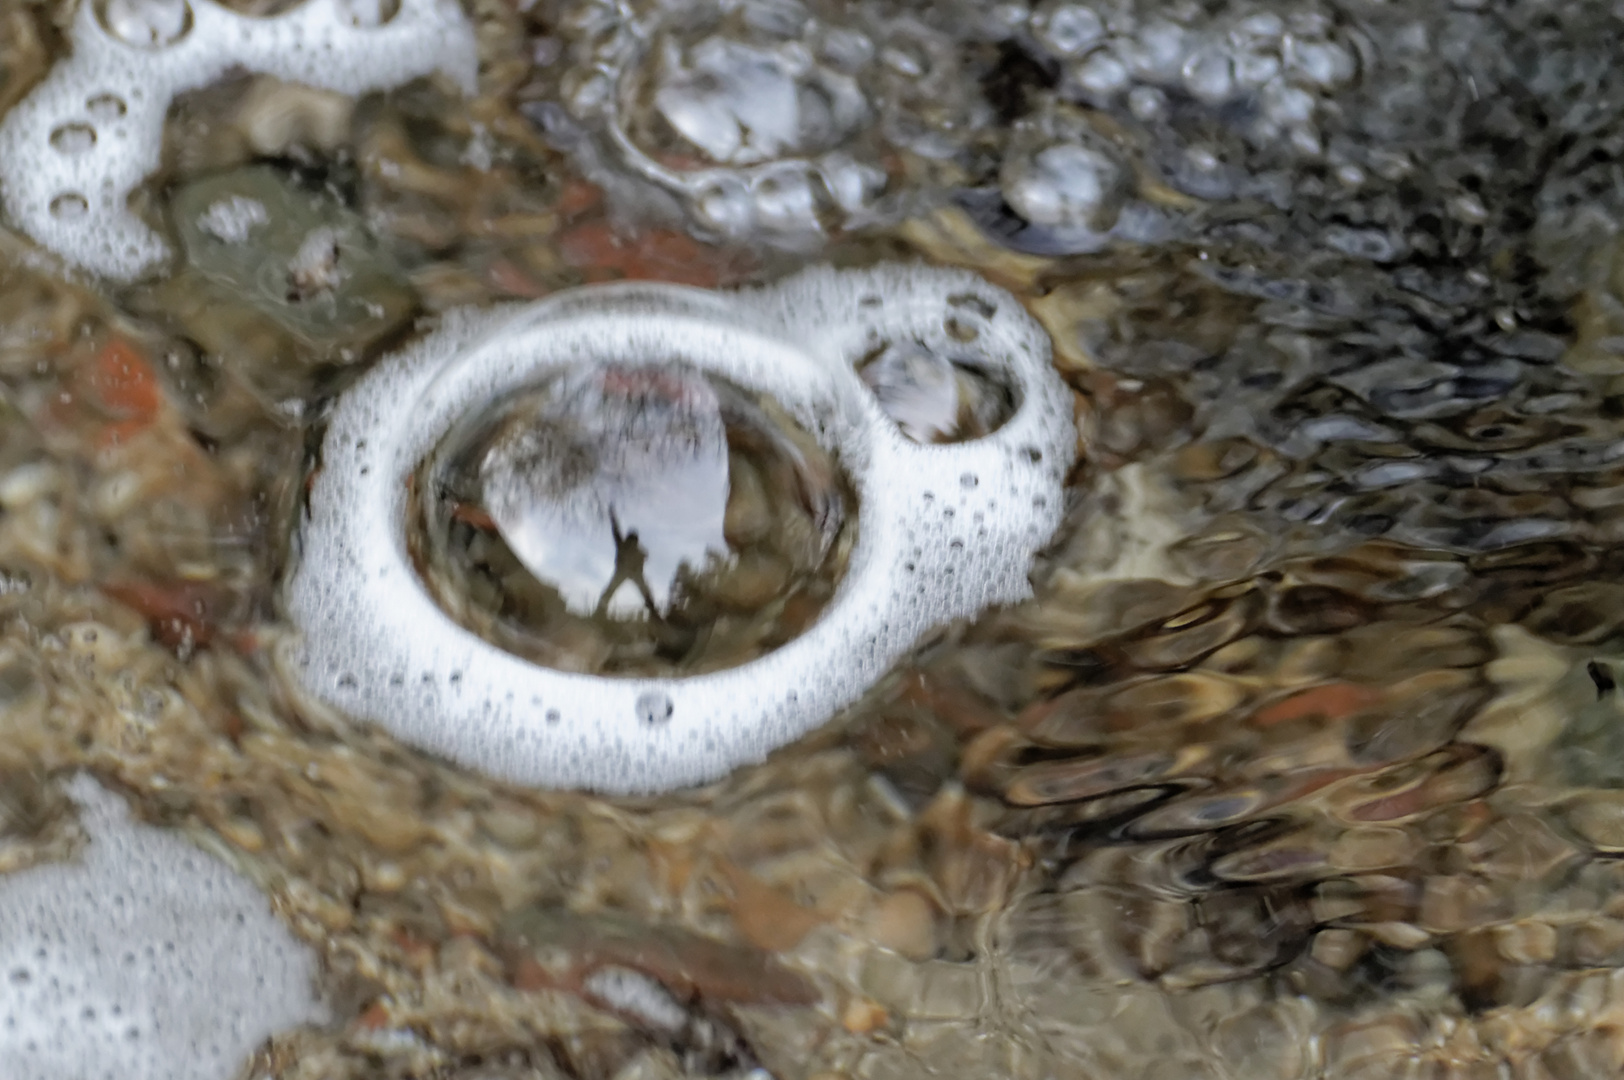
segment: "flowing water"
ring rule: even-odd
[[[48,153],[90,162],[140,142],[144,109],[164,116],[149,162],[115,185],[58,188],[58,158],[0,140],[0,500],[0,1073],[25,1080],[94,1076],[291,1080],[880,1080],[1018,1078],[1587,1080],[1624,1073],[1624,67],[1624,6],[1604,0],[1112,0],[1020,2],[475,0],[428,38],[411,27],[427,4],[328,0],[323,33],[404,35],[303,68],[266,54],[187,77],[146,75],[220,23],[208,0],[103,0],[92,13],[131,64],[56,95]],[[282,661],[299,639],[284,597],[335,402],[365,373],[454,314],[627,278],[726,289],[770,284],[803,267],[901,263],[964,267],[1015,296],[1047,332],[1078,430],[1059,529],[1031,565],[1031,599],[933,628],[862,699],[808,736],[707,786],[640,798],[530,789],[489,780],[323,704]],[[560,670],[628,675],[730,671],[795,639],[831,608],[866,519],[844,462],[768,398],[657,355],[567,371],[468,418],[412,475],[412,559],[442,612],[514,655]],[[887,341],[857,359],[861,382],[913,443],[959,445],[994,434],[1021,403],[950,323],[954,349]],[[82,39],[71,3],[0,0],[0,110],[20,117]],[[303,18],[296,2],[234,0],[256,20]]]

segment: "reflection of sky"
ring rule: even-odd
[[[952,362],[936,353],[916,346],[891,348],[863,368],[859,375],[873,392],[880,407],[913,441],[925,443],[955,434],[958,425],[959,387]]]
[[[685,367],[662,365],[658,367],[613,366],[575,370],[566,375],[535,416],[535,426],[521,428],[492,447],[481,467],[487,507],[507,543],[533,576],[556,587],[572,612],[592,614],[616,573],[616,552],[611,511],[624,534],[635,532],[648,557],[642,570],[660,612],[668,610],[676,577],[683,564],[702,569],[709,553],[727,556],[723,528],[729,487],[726,437],[716,394],[704,377]],[[621,583],[611,599],[608,612],[619,617],[634,616],[644,605],[635,583]],[[588,477],[573,475],[561,466],[563,453],[584,451],[596,466]],[[549,427],[551,438],[536,434]]]

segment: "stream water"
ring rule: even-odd
[[[679,1080],[1115,1080],[1589,1080],[1624,1073],[1624,66],[1624,6],[1605,0],[1095,0],[1087,2],[656,0],[309,0],[346,53],[307,63],[314,30],[252,56],[210,0],[0,1],[0,122],[68,101],[41,143],[0,143],[0,497],[0,1074],[24,1080]],[[619,280],[750,290],[812,266],[965,268],[1015,298],[1046,332],[1078,433],[1059,528],[1030,564],[1031,598],[933,628],[856,703],[801,739],[706,786],[637,798],[517,787],[418,748],[312,695],[284,660],[300,639],[285,597],[334,407],[363,375],[456,315]],[[831,611],[865,516],[845,463],[767,397],[657,356],[568,371],[467,420],[413,476],[414,566],[448,616],[526,661],[580,673],[685,675],[734,668],[783,646]],[[890,342],[857,359],[859,380],[912,444],[953,446],[993,434],[1022,402],[971,355]],[[147,109],[164,118],[125,204],[57,160],[136,160]],[[124,58],[47,99],[90,18]],[[234,0],[267,27],[307,10],[279,0]]]

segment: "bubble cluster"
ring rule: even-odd
[[[1049,340],[1011,297],[964,272],[892,267],[860,272],[810,271],[765,290],[723,296],[658,284],[583,289],[522,309],[450,317],[438,332],[382,365],[340,399],[325,441],[287,602],[304,640],[286,655],[294,676],[315,694],[418,745],[511,781],[622,792],[662,791],[712,779],[798,737],[850,703],[931,627],[1027,596],[1030,558],[1059,522],[1061,484],[1075,447],[1069,395],[1049,365]],[[858,538],[835,600],[803,635],[742,666],[684,679],[596,678],[537,667],[461,628],[439,608],[413,570],[407,549],[408,478],[458,418],[565,364],[624,364],[628,358],[686,364],[772,398],[848,469],[862,512]],[[1011,389],[1016,407],[1001,427],[980,439],[948,444],[921,444],[908,437],[859,378],[854,365],[896,342],[961,357],[970,350]]]
[[[35,1080],[226,1080],[261,1041],[277,1031],[323,1018],[311,994],[315,959],[275,918],[260,892],[219,862],[172,835],[130,821],[120,801],[83,776],[70,785],[93,841],[76,864],[49,865],[0,878],[0,1075]]]
[[[1185,99],[1212,109],[1230,109],[1246,115],[1257,139],[1291,144],[1308,153],[1319,153],[1322,139],[1314,121],[1326,95],[1351,83],[1359,73],[1359,54],[1352,38],[1329,11],[1307,6],[1282,13],[1250,5],[1231,5],[1209,12],[1194,4],[1152,5],[1128,3],[1086,4],[1050,1],[1035,8],[1028,29],[1037,44],[1063,66],[1061,93],[1103,107],[1122,101],[1139,120],[1152,120]]]
[[[976,92],[952,33],[911,14],[884,18],[846,5],[749,0],[739,4],[690,7],[596,3],[577,5],[558,21],[572,53],[572,72],[529,109],[555,137],[584,135],[595,147],[581,156],[616,158],[623,169],[679,197],[701,229],[729,237],[752,237],[794,245],[872,218],[896,187],[887,153],[899,147],[936,162],[959,157],[964,133],[992,125],[992,112]]]
[[[455,0],[402,0],[397,4],[311,0],[276,18],[245,17],[207,0],[105,0],[81,5],[73,29],[73,53],[0,123],[0,196],[9,215],[24,232],[71,263],[111,278],[133,279],[168,255],[168,245],[126,207],[130,194],[158,165],[166,112],[175,96],[204,86],[235,70],[246,70],[356,96],[440,72],[471,93],[478,67],[472,28]]]

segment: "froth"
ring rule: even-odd
[[[303,639],[286,657],[297,679],[323,700],[412,742],[504,779],[530,784],[627,792],[670,790],[715,778],[799,737],[854,700],[933,626],[1028,596],[1031,558],[1060,521],[1062,481],[1076,447],[1069,394],[1049,363],[1049,340],[1013,297],[964,272],[894,266],[865,271],[812,270],[766,290],[726,295],[662,285],[620,285],[579,290],[526,308],[457,316],[412,348],[386,361],[345,395],[333,413],[287,597]],[[481,640],[441,612],[414,574],[406,550],[406,490],[411,471],[457,418],[565,363],[627,361],[681,360],[773,397],[843,461],[859,496],[858,539],[838,595],[813,628],[776,651],[735,669],[683,679],[599,679],[540,668]],[[1019,404],[1007,423],[986,438],[946,446],[910,442],[884,413],[853,370],[858,359],[893,340],[976,354],[1014,387]]]
[[[261,1041],[274,1032],[323,1018],[312,996],[315,959],[274,917],[263,895],[227,867],[174,835],[128,821],[122,802],[82,776],[70,788],[93,840],[77,863],[43,866],[0,878],[0,1076],[44,1080],[227,1080]]]
[[[73,52],[0,123],[0,195],[12,220],[27,234],[71,263],[112,278],[133,279],[168,255],[168,245],[128,209],[129,194],[159,163],[164,119],[173,98],[241,69],[353,96],[389,87],[440,71],[471,93],[478,60],[472,29],[456,0],[400,0],[398,7],[359,0],[309,0],[279,17],[264,19],[240,15],[207,0],[84,0],[73,23]]]

